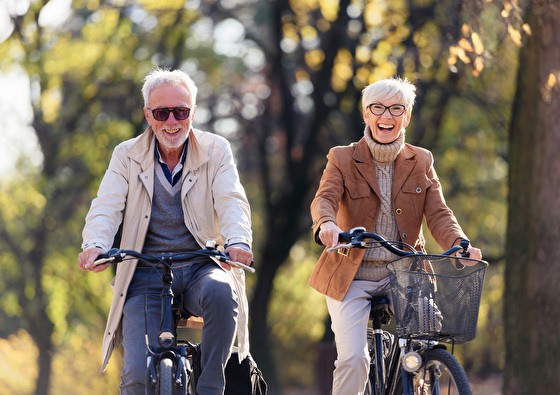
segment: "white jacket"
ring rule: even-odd
[[[230,145],[227,140],[214,134],[197,130],[190,130],[188,148],[181,181],[182,185],[181,194],[185,224],[202,248],[208,240],[215,240],[219,245],[242,243],[252,247],[250,208],[235,165]],[[154,158],[155,136],[149,127],[142,135],[119,144],[114,151],[108,168],[100,185],[97,196],[92,202],[83,232],[83,249],[95,245],[107,251],[111,247],[119,227],[123,223],[121,245],[122,249],[142,250],[150,219],[154,184]],[[136,260],[118,265],[113,283],[113,297],[103,340],[102,372],[104,371],[114,348],[122,343],[121,322],[126,293],[136,267]],[[240,303],[238,318],[237,343],[240,360],[249,353],[248,330],[248,305],[245,290],[245,276],[243,270],[233,267],[228,273],[232,275]]]

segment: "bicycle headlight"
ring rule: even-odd
[[[416,352],[412,351],[407,353],[403,356],[402,363],[403,367],[406,371],[411,372],[411,373],[416,371],[421,367],[422,363],[422,357]]]
[[[170,332],[165,331],[160,333],[158,339],[158,343],[163,347],[170,347],[174,344],[175,336]]]

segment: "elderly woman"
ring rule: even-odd
[[[405,143],[405,129],[409,124],[415,97],[415,87],[405,79],[393,78],[375,82],[364,89],[362,95],[363,118],[365,125],[363,138],[349,145],[332,148],[327,157],[328,161],[311,207],[314,236],[327,248],[338,245],[338,234],[357,226],[363,226],[389,240],[399,240],[412,245],[417,249],[424,250],[424,240],[421,227],[424,216],[433,237],[443,249],[448,249],[466,237],[452,211],[446,204],[433,164],[432,154],[428,150]],[[396,257],[384,249],[353,249],[349,256],[324,251],[317,263],[309,280],[310,285],[325,296],[337,348],[332,394],[363,394],[367,382],[369,363],[366,340],[366,331],[370,297],[389,292],[388,270],[385,263]],[[471,258],[482,259],[481,251],[470,246],[469,251]]]

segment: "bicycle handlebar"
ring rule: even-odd
[[[222,249],[218,248],[214,241],[208,241],[205,248],[188,252],[168,253],[164,253],[156,255],[141,253],[137,251],[112,248],[106,253],[98,255],[97,259],[95,260],[94,265],[100,265],[108,263],[118,263],[123,261],[127,256],[141,260],[153,264],[178,262],[187,261],[196,257],[206,256],[218,263],[223,262],[242,269],[252,273],[256,271],[252,266],[253,262],[251,262],[251,267],[240,262],[230,260],[229,255]]]
[[[402,242],[388,241],[378,234],[371,232],[366,232],[365,227],[356,227],[347,232],[340,232],[338,238],[340,242],[346,242],[335,247],[329,248],[328,247],[327,252],[335,251],[347,248],[368,248],[367,240],[374,240],[391,252],[399,256],[419,255],[423,255],[424,253],[407,244]],[[454,246],[439,255],[451,255],[460,250],[461,250],[460,254],[464,257],[469,257],[468,248],[471,242],[466,239],[462,239],[460,245]],[[395,246],[395,244],[408,248],[409,250],[404,250]]]

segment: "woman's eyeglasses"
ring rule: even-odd
[[[163,107],[161,108],[151,109],[149,108],[147,109],[152,111],[153,118],[159,121],[165,121],[169,118],[169,114],[172,112],[176,120],[184,120],[188,118],[192,109],[188,107],[179,107],[167,108]]]
[[[381,104],[377,103],[375,103],[368,106],[368,107],[371,113],[376,116],[380,116],[384,114],[387,109],[391,115],[396,117],[401,115],[406,111],[406,107],[404,105],[398,104],[394,104],[390,106],[385,106]]]

